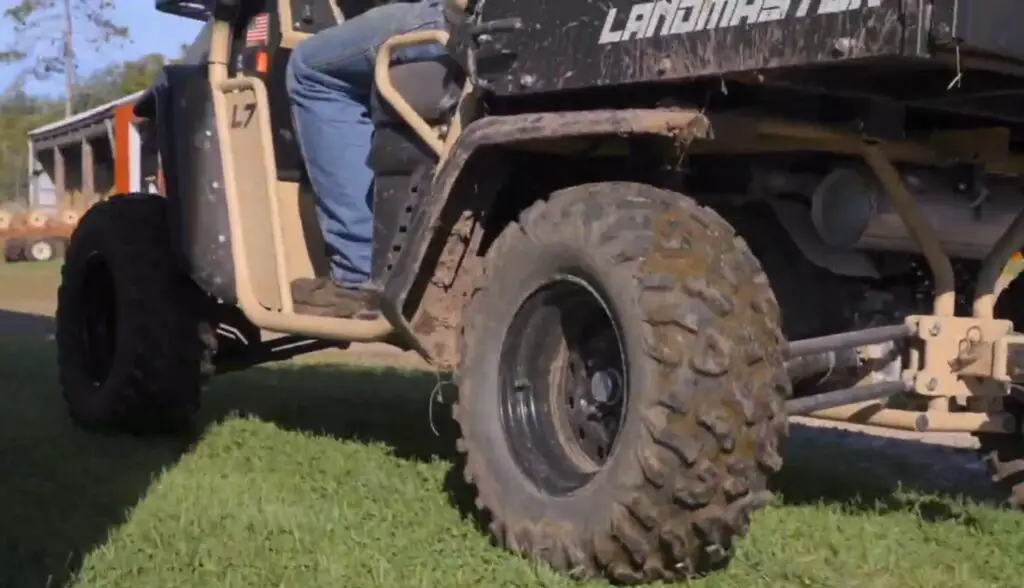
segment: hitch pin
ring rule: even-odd
[[[959,370],[979,360],[980,358],[978,352],[979,345],[982,341],[982,335],[981,330],[977,327],[971,327],[968,331],[966,337],[959,341],[957,357],[949,362],[950,367],[954,370]]]

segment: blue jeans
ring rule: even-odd
[[[442,0],[423,0],[415,3],[394,3],[374,8],[301,42],[293,51],[288,65],[286,78],[296,132],[310,180],[317,196],[317,213],[324,235],[333,281],[344,287],[357,288],[369,280],[371,267],[373,221],[372,206],[372,173],[367,162],[373,130],[368,111],[375,58],[381,45],[392,36],[418,30],[437,29],[443,26]],[[443,53],[443,48],[435,43],[407,47],[395,55],[395,62],[428,59]]]

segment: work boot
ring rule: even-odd
[[[291,287],[294,306],[296,314],[343,318],[353,318],[371,320],[379,317],[379,307],[376,294],[366,290],[341,287],[328,278],[302,278],[292,282]]]

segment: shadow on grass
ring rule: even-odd
[[[0,338],[0,381],[4,381],[0,428],[0,587],[64,586],[73,578],[86,554],[105,543],[109,533],[127,519],[156,476],[176,463],[197,437],[146,439],[90,435],[74,428],[67,417],[53,373],[52,346],[41,340]],[[196,434],[235,413],[253,416],[284,429],[388,446],[397,457],[414,461],[457,460],[454,449],[457,426],[449,414],[454,388],[443,389],[443,403],[434,394],[438,379],[430,373],[316,364],[254,369],[216,379],[205,398]],[[832,432],[806,431],[794,426],[786,467],[775,483],[787,504],[838,502],[850,508],[924,511],[923,502],[903,499],[895,481],[909,466],[902,462],[887,466],[892,449],[850,450],[843,441],[827,438]],[[444,487],[455,506],[479,525],[472,508],[472,492],[462,480],[460,466],[451,467]],[[947,504],[949,512],[929,512],[929,519],[956,519],[955,508],[938,499],[936,505]],[[952,487],[943,489],[930,482],[922,492],[963,491]],[[887,444],[911,443],[888,439]]]
[[[970,526],[974,521],[965,505],[974,502],[998,507],[1003,499],[990,484],[983,465],[974,450],[929,444],[907,439],[885,438],[865,433],[795,424],[791,424],[785,452],[785,466],[772,482],[772,487],[785,505],[836,504],[846,510],[883,514],[896,511],[913,512],[924,521],[959,521]]]
[[[0,497],[0,587],[58,587],[66,584],[78,569],[84,556],[106,540],[108,532],[122,522],[158,473],[176,462],[187,446],[186,439],[136,440],[90,435],[72,426],[59,396],[52,343],[40,337],[10,336],[7,330],[0,339]]]
[[[328,365],[253,371],[236,375],[207,398],[209,415],[218,418],[235,410],[271,422],[284,429],[330,435],[339,439],[381,443],[389,446],[396,457],[421,461],[440,459],[454,462],[446,481],[446,492],[462,515],[485,527],[473,506],[474,490],[465,483],[454,447],[458,428],[452,418],[450,404],[458,393],[452,384],[444,387],[442,398],[433,395],[438,379],[431,373],[388,370],[354,370]],[[785,505],[830,503],[852,511],[883,513],[896,511],[913,512],[927,521],[959,520],[970,525],[971,520],[964,505],[970,501],[997,505],[1002,498],[994,492],[974,451],[860,433],[792,424],[785,450],[785,468],[771,483]]]
[[[87,554],[105,543],[110,532],[129,519],[132,510],[161,472],[173,467],[209,427],[233,414],[251,415],[284,429],[390,446],[397,457],[418,461],[453,460],[455,428],[448,406],[432,395],[437,381],[433,374],[357,367],[306,365],[295,367],[258,368],[216,379],[207,392],[195,432],[177,437],[143,438],[91,434],[77,429],[71,422],[59,394],[52,343],[41,338],[0,336],[0,380],[4,386],[0,404],[0,588],[63,587],[72,581]]]
[[[0,336],[15,335],[46,336],[54,334],[54,321],[53,317],[29,313],[0,309]]]
[[[450,413],[455,391],[452,383],[439,387],[435,373],[381,367],[329,364],[294,364],[275,367],[260,367],[218,378],[206,396],[199,421],[202,428],[233,414],[255,417],[284,429],[367,443],[381,443],[389,447],[396,457],[413,461],[451,460],[455,453],[454,441],[458,429]]]
[[[228,416],[235,415],[255,417],[285,430],[333,437],[340,440],[384,444],[397,458],[422,462],[441,460],[450,462],[443,488],[451,503],[465,519],[472,521],[482,532],[488,523],[474,506],[475,489],[464,481],[462,473],[463,462],[455,447],[459,429],[450,410],[458,392],[448,374],[440,375],[420,370],[329,364],[312,364],[259,368],[222,377],[206,398],[200,421],[203,429]]]

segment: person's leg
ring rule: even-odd
[[[380,46],[390,37],[406,32],[440,27],[442,20],[441,0],[428,0],[418,3],[396,3],[378,7],[303,41],[294,50],[288,65],[287,82],[296,132],[310,180],[317,196],[317,213],[324,235],[331,268],[331,281],[306,282],[293,289],[297,305],[324,308],[328,314],[351,316],[367,303],[359,288],[369,279],[372,245],[372,173],[366,162],[373,130],[367,111],[373,79],[374,61]],[[397,57],[403,60],[421,59],[435,55],[444,49],[435,45],[411,48]]]

